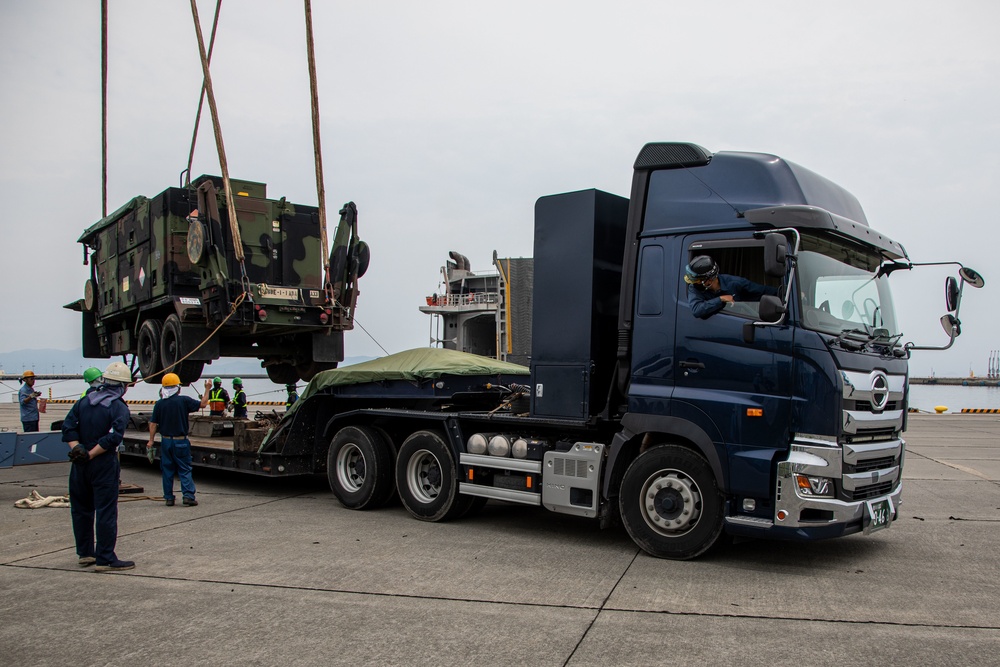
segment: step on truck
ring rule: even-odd
[[[535,205],[533,308],[530,368],[442,369],[437,361],[386,358],[378,373],[348,376],[349,368],[320,373],[247,464],[266,474],[324,472],[342,505],[361,510],[377,507],[397,496],[417,520],[438,521],[465,516],[490,499],[536,506],[624,527],[637,545],[653,556],[678,559],[696,558],[727,537],[812,540],[887,529],[897,517],[902,500],[908,357],[917,344],[902,342],[890,288],[892,273],[916,267],[900,244],[870,227],[857,199],[835,183],[773,154],[712,152],[691,143],[646,144],[636,159],[629,199],[592,189],[542,197]],[[710,256],[721,272],[762,285],[759,298],[730,302],[709,317],[695,317],[687,266],[699,257]],[[951,343],[960,331],[958,312],[964,286],[984,284],[977,272],[955,263],[961,269],[946,281],[946,314],[941,320]]]
[[[324,262],[326,236],[316,207],[267,198],[266,183],[231,180],[235,216],[230,216],[221,177],[203,175],[186,187],[172,187],[151,198],[139,195],[83,232],[79,240],[91,272],[84,286],[84,297],[65,306],[82,314],[83,356],[89,358],[132,357],[143,380],[156,384],[165,370],[178,374],[185,385],[199,380],[205,364],[221,357],[257,357],[273,382],[287,384],[310,379],[319,371],[334,368],[344,358],[343,332],[352,329],[358,291],[357,280],[368,269],[369,249],[358,237],[356,208],[352,201],[343,207],[328,262]]]

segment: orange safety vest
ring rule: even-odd
[[[224,388],[220,388],[210,390],[209,407],[212,412],[223,412],[226,408],[226,402],[223,396]]]

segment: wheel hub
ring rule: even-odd
[[[675,470],[657,472],[649,478],[644,486],[641,499],[643,516],[649,526],[661,534],[675,536],[686,532],[696,525],[701,513],[701,495],[697,485],[691,478]]]
[[[358,492],[364,486],[366,470],[365,460],[359,448],[352,443],[344,446],[338,454],[337,463],[337,472],[339,481],[342,487],[351,492]]]
[[[410,490],[417,499],[424,503],[432,502],[440,495],[443,479],[442,472],[438,461],[434,455],[428,451],[424,450],[414,454],[407,465],[407,479]]]

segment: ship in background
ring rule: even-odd
[[[468,257],[451,250],[445,266],[441,267],[441,279],[438,292],[426,297],[426,302],[419,310],[430,315],[430,346],[461,351],[528,366],[530,362],[532,309],[533,258],[500,258],[493,252],[493,270],[486,272],[473,272]]]

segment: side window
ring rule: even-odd
[[[717,298],[727,297],[722,299],[725,305],[718,312],[753,319],[758,317],[760,297],[764,294],[777,294],[781,279],[766,276],[764,272],[764,252],[762,242],[750,239],[736,239],[727,241],[695,242],[688,247],[687,263],[696,257],[704,255],[712,258],[718,267],[718,281],[689,287],[685,285],[692,310],[696,311],[696,301],[703,300],[718,304]]]

